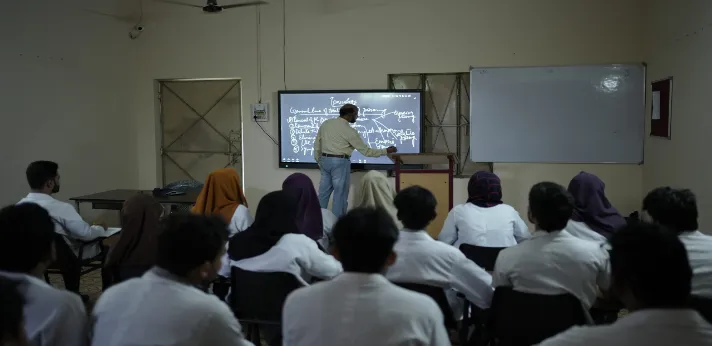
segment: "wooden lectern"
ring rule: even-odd
[[[415,185],[421,186],[431,191],[437,199],[437,217],[431,223],[426,230],[433,238],[437,239],[446,218],[453,205],[454,154],[450,153],[437,153],[403,154],[396,153],[391,156],[395,165],[394,170],[396,191]],[[432,165],[446,165],[448,168],[438,169],[432,169],[428,168],[418,169],[406,169],[401,165],[413,165],[426,167]]]

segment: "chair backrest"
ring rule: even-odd
[[[237,318],[242,322],[255,322],[277,324],[281,324],[281,314],[284,303],[288,295],[293,291],[303,286],[294,275],[282,272],[257,272],[249,271],[236,267],[231,268],[231,292],[229,298],[230,305]]]
[[[58,233],[54,233],[54,244],[55,248],[56,256],[54,263],[49,268],[56,268],[61,270],[70,266],[79,265],[80,262],[78,258],[67,243],[64,236]]]
[[[506,248],[500,247],[484,247],[467,244],[461,244],[459,248],[467,258],[475,262],[477,265],[490,272],[494,271],[495,264],[498,256],[499,252]]]
[[[712,323],[712,298],[708,298],[696,296],[692,296],[690,299],[691,306],[696,310],[710,323]]]
[[[457,328],[457,323],[450,305],[443,288],[424,284],[399,282],[395,282],[393,283],[403,288],[424,294],[430,296],[437,304],[440,308],[444,316],[445,327],[451,329]]]
[[[510,287],[500,287],[495,290],[491,310],[490,320],[488,329],[498,345],[507,346],[527,346],[537,344],[546,339],[562,332],[573,326],[586,324],[587,318],[584,308],[578,299],[571,294],[551,295],[532,294],[515,291]]]

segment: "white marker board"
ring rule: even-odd
[[[470,68],[470,148],[471,158],[474,162],[553,163],[642,163],[643,159],[645,116],[645,65],[602,65],[545,67]]]

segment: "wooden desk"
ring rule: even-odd
[[[76,204],[78,212],[81,203],[92,203],[92,209],[107,210],[121,210],[125,201],[134,195],[139,193],[152,195],[152,191],[142,190],[117,189],[78,197],[70,198]],[[173,196],[153,196],[161,204],[187,205],[189,206],[194,204],[201,190],[192,190],[183,195]]]

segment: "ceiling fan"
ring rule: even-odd
[[[205,6],[190,4],[172,0],[154,0],[160,2],[171,4],[184,6],[202,9],[204,13],[219,13],[227,9],[267,4],[267,1],[252,1],[234,4],[224,5],[218,5],[217,0],[208,0]]]

